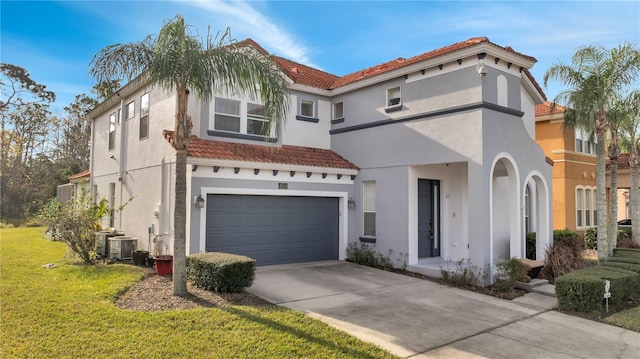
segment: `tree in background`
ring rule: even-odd
[[[206,40],[192,34],[189,26],[180,14],[171,20],[165,21],[157,37],[148,36],[142,42],[107,46],[95,55],[90,64],[90,73],[100,82],[123,78],[147,81],[168,91],[175,91],[177,99],[172,145],[176,152],[176,166],[174,228],[173,295],[186,296],[186,178],[187,152],[192,125],[191,118],[187,111],[187,103],[192,92],[201,100],[209,100],[218,92],[242,92],[256,99],[261,99],[265,106],[264,117],[277,133],[288,109],[288,87],[283,75],[267,55],[245,47],[239,47],[230,37],[229,30],[214,39],[209,33]]]
[[[47,136],[52,129],[51,117],[49,111],[49,106],[55,99],[55,93],[46,90],[46,86],[35,82],[24,68],[10,64],[0,63],[0,175],[0,217],[4,220],[22,220],[34,207],[38,207],[33,189],[38,187],[33,178],[33,171],[48,149],[47,144]]]
[[[557,80],[570,88],[557,95],[554,101],[565,105],[567,109],[565,113],[565,122],[578,128],[595,129],[596,139],[596,169],[597,195],[596,199],[598,256],[599,260],[606,260],[615,246],[616,237],[607,239],[607,212],[605,174],[605,141],[609,123],[608,115],[613,101],[626,91],[628,87],[634,82],[640,69],[638,51],[633,44],[624,44],[612,50],[599,46],[586,46],[576,50],[573,56],[571,65],[560,63],[555,64],[546,71],[544,78],[545,87],[550,80]]]
[[[629,194],[630,199],[629,204],[631,214],[632,236],[632,240],[640,246],[640,199],[639,178],[640,160],[638,150],[640,146],[640,90],[636,89],[627,96],[620,104],[621,117],[623,115],[621,128],[623,132],[621,146],[629,152],[629,164],[631,171],[630,175],[631,179]]]

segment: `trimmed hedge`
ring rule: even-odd
[[[635,264],[640,264],[640,258],[629,257],[623,256],[613,256],[615,257],[610,257],[608,260],[608,262],[621,262]]]
[[[619,256],[636,258],[640,259],[640,249],[632,248],[614,248],[614,257],[618,257]]]
[[[633,271],[639,274],[640,274],[640,264],[636,264],[623,262],[607,261],[609,262],[602,263],[602,266],[609,267],[622,268],[628,270]]]
[[[194,254],[187,257],[186,274],[188,280],[198,287],[217,292],[236,292],[252,285],[255,275],[256,263],[254,259],[245,256],[216,252],[207,252]]]
[[[573,310],[583,312],[589,312],[598,310],[602,308],[604,301],[604,292],[605,280],[609,280],[611,285],[611,291],[612,295],[610,299],[610,304],[617,304],[632,296],[638,289],[638,283],[640,283],[640,274],[622,268],[599,266],[594,266],[571,272],[556,279],[555,286],[559,309],[564,310]]]

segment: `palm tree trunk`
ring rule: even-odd
[[[173,265],[173,295],[182,297],[186,296],[187,291],[186,286],[186,194],[186,168],[187,152],[185,148],[184,150],[177,150],[176,157],[176,172],[175,195],[174,228]]]
[[[178,86],[177,91],[177,110],[175,122],[173,141],[173,145],[176,150],[176,173],[175,196],[174,229],[174,247],[173,270],[173,295],[185,297],[187,293],[186,276],[186,208],[187,186],[186,179],[187,151],[192,124],[190,116],[187,113],[188,91],[185,86]]]
[[[596,137],[597,141],[596,146],[596,154],[597,158],[596,167],[596,179],[597,189],[596,198],[597,220],[597,239],[598,257],[599,261],[605,261],[608,257],[607,238],[607,228],[606,219],[607,215],[606,206],[606,198],[605,155],[605,126],[600,126],[601,128],[596,128]]]
[[[638,179],[638,171],[640,164],[638,160],[637,149],[634,142],[632,145],[629,161],[631,169],[630,201],[632,228],[632,241],[640,245],[640,193]]]
[[[608,244],[608,256],[612,255],[617,242],[618,224],[617,226],[618,217],[617,176],[618,161],[620,152],[619,146],[617,144],[617,131],[613,130],[611,132],[611,143],[609,147],[610,169],[610,190],[609,194],[610,198],[608,230],[607,240]]]

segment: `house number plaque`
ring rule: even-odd
[[[288,183],[279,183],[278,186],[279,189],[288,189]]]

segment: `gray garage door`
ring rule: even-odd
[[[207,208],[206,251],[224,252],[244,255],[256,259],[257,265],[266,265],[336,259],[338,258],[339,227],[339,198],[277,196],[224,195],[208,195]]]

